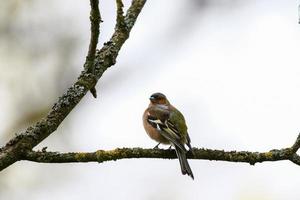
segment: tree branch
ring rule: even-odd
[[[89,47],[87,58],[87,60],[94,60],[97,46],[98,42],[98,38],[100,33],[100,22],[102,22],[101,15],[99,9],[99,0],[90,0],[91,11],[90,14],[91,29],[91,33]]]
[[[80,152],[60,153],[56,152],[36,151],[30,151],[24,156],[24,160],[25,160],[43,163],[60,163],[83,162],[96,162],[101,163],[107,161],[134,158],[150,158],[173,159],[177,158],[176,154],[174,150],[153,149],[131,148],[116,148],[118,149],[108,151],[100,150],[93,152]],[[278,149],[274,149],[267,152],[259,152],[237,151],[230,151],[216,150],[200,148],[193,148],[193,153],[189,152],[186,156],[190,159],[215,160],[216,161],[241,162],[248,163],[251,165],[267,161],[277,161],[288,160],[300,166],[300,158],[293,149],[295,145],[299,143],[300,133],[293,147],[288,148]],[[298,145],[297,150],[300,149]]]
[[[99,9],[99,0],[90,0],[91,11],[90,12],[91,32],[89,47],[88,53],[86,59],[84,66],[90,73],[94,74],[94,70],[93,68],[96,50],[97,47],[100,30],[100,22],[102,22],[101,15]],[[97,97],[97,93],[95,87],[92,87],[90,90],[95,99]]]
[[[94,73],[91,73],[86,69],[81,73],[77,80],[58,100],[53,106],[48,115],[33,126],[30,127],[25,131],[11,139],[4,147],[0,148],[0,171],[17,161],[22,160],[26,153],[42,141],[57,129],[58,127],[89,90],[94,86],[108,68],[115,64],[118,53],[124,43],[128,38],[131,30],[146,1],[147,0],[133,0],[131,5],[127,12],[125,17],[126,29],[116,29],[111,38],[107,43],[105,43],[101,50],[96,52],[96,55],[94,63]]]

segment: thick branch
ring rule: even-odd
[[[25,160],[44,163],[59,163],[82,162],[101,162],[124,159],[135,158],[154,158],[173,159],[177,158],[176,154],[174,150],[153,149],[131,148],[117,148],[119,149],[111,150],[107,151],[99,150],[95,152],[81,152],[77,153],[73,152],[69,153],[47,152],[39,151],[32,151],[27,154],[24,159]],[[199,148],[193,148],[194,154],[188,152],[188,158],[193,159],[214,160],[218,161],[241,162],[250,163],[248,164],[254,165],[255,163],[259,163],[267,161],[271,161],[290,160],[291,156],[290,152],[290,148],[278,150],[272,150],[268,152],[264,152],[260,153],[259,152],[235,151],[230,151],[216,150]]]
[[[30,151],[25,155],[23,159],[36,162],[47,163],[59,163],[82,162],[101,162],[124,159],[135,158],[155,158],[172,159],[177,158],[176,154],[174,150],[153,149],[131,148],[119,148],[117,149],[108,151],[100,150],[93,152],[82,152],[74,153],[76,152],[66,153],[53,152],[39,151]],[[277,161],[288,160],[300,166],[300,157],[296,153],[299,148],[298,143],[299,143],[300,133],[291,148],[276,149],[265,152],[234,151],[230,151],[216,150],[200,148],[193,148],[193,153],[189,152],[186,156],[190,159],[217,160],[215,161],[241,162],[248,163],[252,165],[263,162],[268,161]]]
[[[140,12],[146,1],[147,0],[133,0],[131,5],[125,17],[126,29],[116,29],[109,42],[105,43],[102,49],[96,53],[94,65],[95,72],[93,74],[85,69],[81,74],[78,79],[58,100],[53,106],[48,115],[31,127],[27,128],[27,130],[10,140],[5,146],[0,149],[0,171],[17,161],[22,159],[26,152],[30,150],[55,131],[62,122],[72,110],[80,101],[84,96],[97,82],[108,68],[115,64],[118,53],[120,49],[128,37],[131,30]]]

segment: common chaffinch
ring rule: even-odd
[[[164,94],[160,93],[155,93],[150,96],[150,103],[148,107],[145,111],[143,115],[143,124],[146,131],[150,138],[158,142],[158,145],[155,146],[157,149],[159,144],[170,144],[175,147],[175,150],[180,163],[182,174],[187,174],[194,180],[194,176],[187,160],[186,154],[188,151],[185,147],[185,143],[189,148],[192,152],[192,148],[190,143],[191,141],[187,131],[187,128],[184,117],[181,112],[174,107],[170,103]]]

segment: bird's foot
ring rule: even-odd
[[[159,147],[160,143],[159,143],[152,149],[159,149]]]

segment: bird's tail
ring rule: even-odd
[[[182,150],[182,149],[178,148],[180,147],[175,146],[175,150],[180,163],[181,169],[183,175],[187,174],[188,175],[193,179],[194,179],[194,176],[192,171],[187,160],[186,155],[187,152]]]

